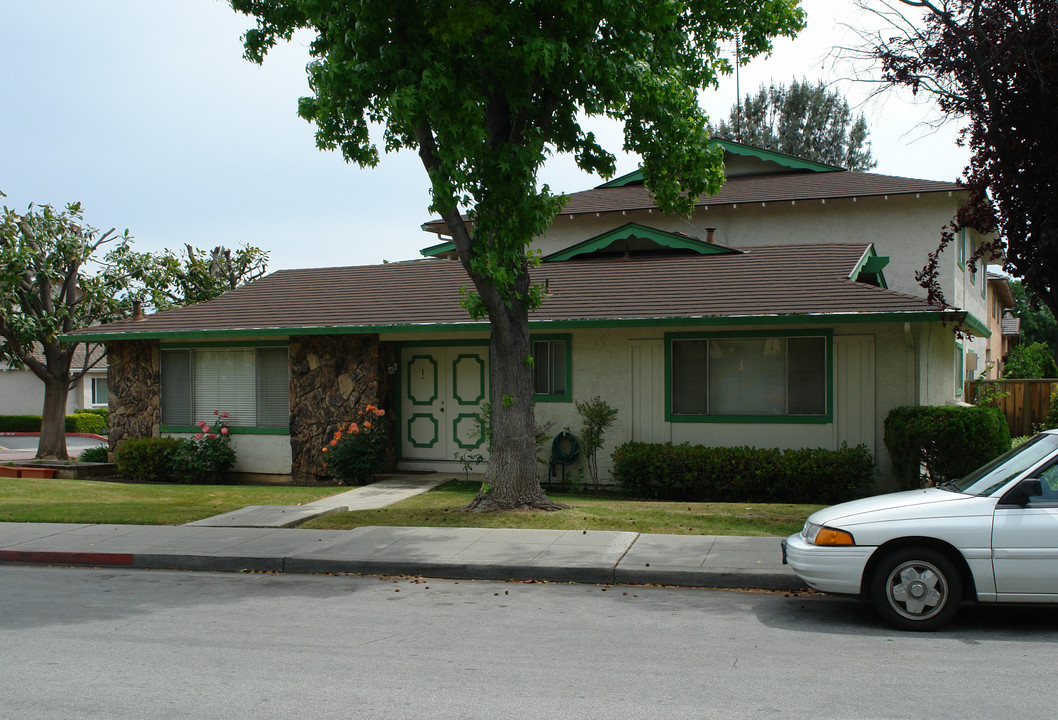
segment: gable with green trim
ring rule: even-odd
[[[544,263],[569,260],[578,256],[629,253],[655,252],[664,250],[690,252],[702,255],[725,254],[740,254],[741,251],[712,243],[680,233],[674,233],[634,223],[628,223],[620,227],[606,232],[543,258]]]

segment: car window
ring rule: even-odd
[[[969,494],[985,496],[993,493],[1011,480],[1044,461],[1050,455],[1058,452],[1058,435],[1050,434],[1041,434],[1004,454],[955,483],[959,491]]]

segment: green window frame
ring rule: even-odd
[[[791,423],[824,424],[833,422],[833,331],[687,333],[669,333],[665,335],[665,415],[668,422],[707,423]]]
[[[554,334],[552,335],[531,335],[533,385],[534,391],[534,399],[539,402],[572,402],[572,343],[570,334]]]
[[[228,425],[232,433],[289,434],[289,363],[287,342],[279,343],[222,344],[205,343],[191,346],[162,346],[160,353],[160,370],[162,430],[168,432],[198,432],[196,423],[203,420],[211,424],[216,418],[214,410],[228,413]]]
[[[964,348],[963,344],[957,342],[955,349],[955,397],[961,397],[963,393],[963,388],[965,369],[965,365]]]

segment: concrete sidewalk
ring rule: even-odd
[[[10,562],[189,570],[414,575],[439,578],[665,585],[793,590],[804,586],[788,567],[782,565],[778,538],[649,535],[629,532],[406,527],[362,527],[345,531],[216,527],[0,523],[0,562]]]
[[[294,526],[329,512],[379,508],[429,490],[452,478],[449,474],[384,476],[377,482],[300,506],[253,506],[179,526],[0,523],[0,562],[12,562],[188,570],[415,575],[438,578],[667,585],[791,590],[804,585],[781,560],[780,538],[641,534],[636,532],[412,527],[361,527],[350,530],[303,530]]]

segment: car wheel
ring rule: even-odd
[[[943,553],[927,548],[908,548],[894,551],[885,556],[874,569],[869,588],[870,598],[879,614],[889,623],[901,629],[929,631],[944,625],[957,613],[962,597],[962,582],[956,567]]]

